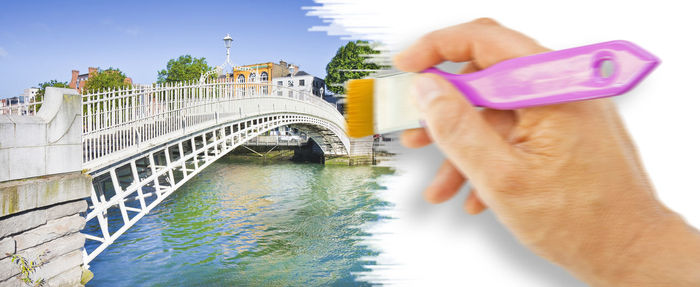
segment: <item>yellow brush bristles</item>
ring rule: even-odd
[[[349,136],[355,138],[369,136],[374,134],[374,108],[373,103],[374,83],[374,79],[358,79],[354,80],[350,80],[347,84],[346,124]]]

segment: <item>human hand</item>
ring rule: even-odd
[[[477,110],[448,82],[434,74],[424,74],[415,81],[417,101],[428,128],[405,131],[402,135],[403,144],[410,147],[420,147],[434,142],[448,158],[424,194],[428,201],[438,203],[453,197],[468,178],[473,187],[464,207],[472,215],[490,207],[502,223],[509,228],[520,241],[538,254],[563,266],[585,281],[595,285],[626,285],[665,284],[678,269],[671,254],[692,254],[700,261],[699,236],[675,214],[666,208],[657,200],[631,139],[626,131],[613,102],[609,99],[602,99],[509,111],[485,109]],[[531,39],[489,19],[481,19],[432,32],[395,57],[395,64],[400,70],[418,72],[445,61],[469,62],[462,71],[466,73],[483,69],[503,60],[549,51]],[[653,255],[657,262],[641,260],[650,257],[649,248],[666,252],[666,257]],[[700,283],[700,278],[694,277],[696,281],[669,281],[678,283]],[[676,248],[679,243],[693,247],[681,250]],[[700,273],[694,268],[689,273]],[[687,274],[674,277],[687,278]],[[659,262],[669,263],[659,267]]]

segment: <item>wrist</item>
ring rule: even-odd
[[[636,236],[630,240],[628,245],[621,249],[617,255],[618,259],[609,261],[608,265],[615,264],[597,276],[592,282],[594,286],[700,286],[700,234],[683,220],[681,216],[665,208],[659,203],[662,211],[650,218],[651,221],[642,220],[642,225],[635,232]]]

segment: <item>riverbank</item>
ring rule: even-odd
[[[311,141],[304,145],[298,146],[248,146],[246,145],[240,146],[230,153],[227,157],[237,158],[244,161],[268,163],[281,162],[314,163],[329,165],[351,166],[376,165],[382,159],[392,156],[393,154],[387,150],[385,146],[387,142],[396,141],[392,138],[384,138],[374,139],[370,137],[358,139],[352,139],[350,155],[324,155],[322,150],[315,142]]]

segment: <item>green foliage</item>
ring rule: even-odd
[[[339,48],[336,54],[326,66],[326,73],[325,82],[328,86],[328,90],[336,94],[345,94],[343,84],[350,79],[357,79],[365,77],[371,73],[369,72],[347,71],[344,70],[376,70],[380,68],[377,64],[365,61],[367,55],[372,54],[376,54],[380,53],[369,46],[367,41],[358,40],[354,42],[350,42]]]
[[[176,59],[169,60],[165,69],[158,72],[158,83],[190,81],[198,80],[202,74],[213,69],[207,63],[205,58],[195,58],[190,55],[183,55]]]
[[[51,81],[39,83],[38,85],[38,89],[39,89],[36,95],[36,101],[40,101],[44,98],[45,92],[47,87],[68,88],[69,88],[69,86],[68,82],[60,82],[56,80],[51,80]]]
[[[17,264],[20,269],[20,273],[21,279],[27,286],[33,286],[38,287],[46,285],[46,281],[41,278],[35,280],[31,279],[31,275],[37,271],[35,270],[44,263],[41,257],[43,257],[47,252],[40,254],[36,261],[31,261],[19,255],[15,254],[6,254],[11,257],[11,262]]]
[[[128,86],[125,82],[126,76],[123,72],[117,69],[111,67],[105,70],[100,70],[91,75],[87,81],[83,89],[83,92],[87,92],[98,91],[109,89],[113,89]]]

